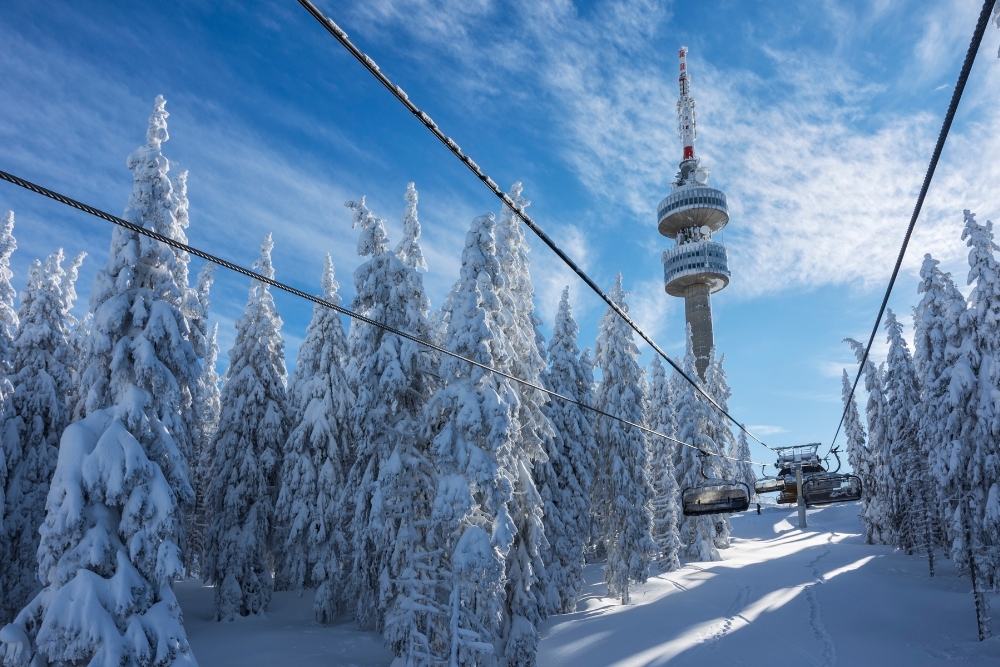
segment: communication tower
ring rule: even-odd
[[[725,227],[729,220],[727,201],[724,192],[708,186],[709,170],[701,166],[699,158],[695,156],[694,143],[696,136],[695,101],[690,95],[690,79],[686,61],[687,47],[682,46],[679,53],[680,67],[678,113],[678,128],[683,149],[683,156],[675,182],[671,184],[672,192],[660,202],[657,208],[658,230],[665,237],[676,240],[675,247],[663,253],[665,290],[669,295],[684,298],[686,322],[691,326],[697,373],[704,379],[714,339],[711,303],[711,294],[725,288],[731,279],[725,245],[712,240],[712,235]]]

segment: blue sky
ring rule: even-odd
[[[840,415],[840,369],[855,369],[844,336],[867,338],[978,14],[978,1],[739,2],[732,0],[679,3],[630,0],[591,3],[475,0],[316,2],[503,187],[523,180],[532,216],[603,286],[621,270],[634,316],[672,355],[683,353],[683,303],[664,294],[659,254],[673,243],[656,234],[655,206],[667,193],[681,152],[676,132],[677,47],[687,45],[700,126],[697,152],[729,199],[732,219],[722,238],[729,249],[733,280],[715,299],[716,336],[733,388],[730,411],[775,446],[830,440]],[[465,231],[473,216],[498,209],[496,200],[293,0],[276,2],[66,3],[1,3],[0,13],[0,167],[114,213],[122,212],[132,184],[124,159],[142,141],[155,94],[168,98],[170,140],[163,147],[175,170],[190,170],[191,242],[244,265],[252,262],[267,231],[274,232],[277,278],[317,293],[324,252],[332,253],[346,299],[353,294],[351,273],[359,263],[345,200],[364,196],[398,240],[407,181],[416,181],[429,270],[425,284],[436,307],[456,277]],[[916,272],[924,252],[935,254],[965,284],[962,208],[971,208],[983,219],[998,217],[998,31],[990,27],[890,305],[908,325],[916,299]],[[17,213],[14,287],[21,288],[28,263],[62,245],[68,254],[88,251],[79,286],[84,309],[94,271],[107,257],[108,225],[0,183],[0,208]],[[538,310],[549,327],[562,286],[570,285],[583,345],[592,345],[603,307],[540,243],[530,238]],[[225,357],[246,298],[247,280],[219,271],[212,299]],[[310,305],[277,293],[291,365],[311,312]],[[755,446],[757,460],[771,459]]]

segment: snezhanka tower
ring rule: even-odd
[[[683,156],[675,182],[671,184],[672,191],[657,207],[658,231],[665,237],[676,240],[675,247],[663,253],[665,290],[669,295],[684,298],[686,322],[691,328],[697,370],[703,381],[714,342],[711,294],[725,288],[731,279],[725,245],[712,240],[712,235],[725,227],[729,220],[726,196],[723,192],[708,186],[709,171],[702,167],[693,149],[696,136],[695,101],[690,95],[690,79],[686,63],[687,47],[680,47],[680,97],[677,104],[679,133],[683,149]]]

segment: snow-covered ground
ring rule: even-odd
[[[762,516],[750,512],[733,518],[733,548],[723,551],[723,562],[688,564],[678,571],[653,577],[633,594],[633,604],[624,608],[605,597],[600,564],[587,569],[587,587],[577,613],[555,617],[544,623],[538,661],[541,667],[650,667],[661,664],[706,666],[783,664],[900,667],[946,664],[955,661],[970,665],[1000,665],[1000,637],[979,643],[969,580],[957,576],[949,560],[937,559],[937,577],[928,578],[926,559],[862,544],[857,504],[810,510],[808,530],[797,530],[794,511],[765,506]],[[388,665],[392,660],[376,634],[356,631],[350,621],[324,627],[312,622],[311,595],[276,594],[267,618],[219,624],[211,620],[212,590],[189,581],[176,586],[190,641],[201,667]]]

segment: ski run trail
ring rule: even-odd
[[[819,667],[845,666],[912,667],[927,665],[1000,665],[1000,614],[994,612],[994,638],[979,643],[970,582],[938,553],[935,578],[928,577],[926,555],[907,556],[890,548],[863,544],[857,503],[809,510],[809,528],[798,530],[795,508],[765,506],[761,515],[751,512],[733,516],[732,548],[721,551],[722,562],[688,563],[677,571],[654,576],[633,591],[633,603],[624,607],[605,597],[601,563],[587,566],[587,584],[576,613],[552,617],[542,624],[538,667],[756,666],[775,663]],[[325,627],[312,622],[312,594],[276,593],[265,617],[218,623],[212,620],[212,589],[190,580],[176,585],[191,646],[201,667],[296,667],[389,665],[393,658],[375,633],[358,631],[350,619]],[[994,610],[1000,610],[1000,596],[990,596]]]

